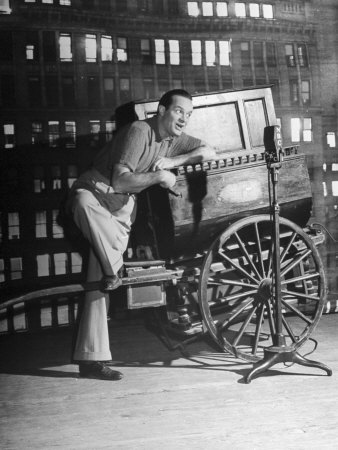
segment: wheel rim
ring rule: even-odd
[[[245,218],[233,224],[218,237],[211,246],[204,260],[199,283],[199,302],[204,323],[213,338],[223,349],[244,360],[257,361],[263,358],[265,348],[273,345],[272,338],[275,332],[275,303],[273,294],[272,241],[271,237],[272,227],[270,215],[258,215],[249,218]],[[309,237],[299,226],[288,220],[280,218],[280,247],[283,333],[288,347],[296,349],[303,345],[313,331],[321,316],[325,300],[326,291],[324,270],[318,251]]]

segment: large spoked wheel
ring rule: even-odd
[[[272,337],[275,333],[275,304],[273,292],[274,274],[272,263],[273,246],[272,241],[273,226],[269,215],[259,215],[239,220],[223,232],[212,244],[204,260],[199,283],[199,301],[204,324],[214,339],[223,349],[242,359],[255,362],[263,358],[265,348],[273,345]],[[280,218],[280,248],[283,333],[286,339],[286,345],[294,350],[304,344],[313,331],[321,316],[326,296],[325,275],[319,254],[311,239],[300,227],[288,220]]]

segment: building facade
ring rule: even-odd
[[[115,109],[120,105],[135,99],[155,99],[168,89],[181,87],[195,93],[271,84],[277,116],[283,131],[284,145],[298,145],[307,156],[313,191],[313,222],[323,223],[337,240],[338,235],[336,223],[338,210],[338,160],[337,156],[338,74],[337,32],[338,6],[332,0],[264,1],[108,0],[1,0],[0,5],[0,97],[1,226],[0,288],[5,295],[40,286],[82,280],[83,256],[77,247],[69,244],[57,220],[60,204],[75,179],[88,165],[92,157],[105,141],[110,140],[116,127]],[[328,275],[331,295],[337,291],[338,248],[329,238],[322,252]]]

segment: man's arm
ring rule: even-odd
[[[151,170],[156,171],[166,169],[171,169],[180,166],[190,164],[195,164],[206,161],[214,160],[216,157],[216,151],[211,147],[205,144],[205,145],[200,146],[191,151],[187,153],[171,157],[163,157],[158,159],[152,166]]]
[[[167,170],[156,170],[155,172],[137,173],[132,172],[127,166],[120,164],[115,164],[113,171],[111,184],[115,192],[124,193],[138,193],[150,186],[157,184],[160,184],[164,188],[170,189],[175,185],[176,179],[175,175]]]

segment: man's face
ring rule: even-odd
[[[192,101],[189,99],[178,95],[172,96],[172,102],[168,109],[166,109],[161,105],[159,109],[159,113],[161,118],[161,125],[166,135],[176,137],[180,136],[187,124],[192,113],[193,109]]]

